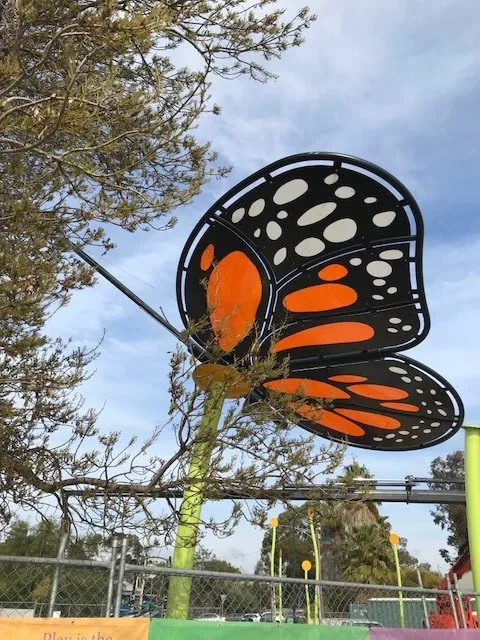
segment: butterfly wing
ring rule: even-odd
[[[345,442],[354,446],[387,451],[416,449],[435,445],[451,437],[462,426],[463,410],[461,400],[453,388],[440,376],[420,363],[404,356],[395,355],[367,361],[308,368],[292,365],[288,378],[264,382],[264,388],[268,393],[273,391],[300,395],[306,399],[297,409],[301,426],[314,433],[333,440]],[[327,399],[324,408],[320,409],[309,403],[311,399]]]
[[[418,345],[429,331],[429,319],[423,287],[421,258],[423,235],[422,217],[415,201],[406,188],[391,175],[372,164],[351,157],[326,153],[313,153],[288,157],[255,173],[227,193],[200,220],[183,249],[177,276],[177,299],[184,324],[208,316],[208,326],[197,330],[194,338],[205,347],[214,338],[229,361],[249,355],[255,342],[262,351],[290,357],[290,378],[266,381],[263,391],[307,391],[312,397],[332,400],[321,412],[311,406],[307,397],[299,412],[299,424],[317,434],[360,447],[389,450],[407,450],[430,446],[451,437],[462,423],[463,409],[458,395],[439,375],[419,363],[394,353]]]
[[[417,345],[428,333],[429,323],[421,275],[422,220],[417,205],[407,190],[394,178],[379,168],[359,160],[335,154],[306,154],[285,159],[267,167],[239,184],[214,205],[201,220],[188,240],[181,259],[177,279],[178,301],[184,322],[210,315],[210,327],[195,336],[204,346],[213,333],[224,351],[236,356],[248,354],[254,340],[260,341],[264,352],[269,351],[275,334],[275,351],[295,359],[352,357],[391,352]]]

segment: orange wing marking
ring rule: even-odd
[[[336,382],[350,383],[359,382],[363,382],[367,381],[367,378],[362,376],[354,375],[335,375],[337,376],[333,376],[329,377],[329,380]]]
[[[411,404],[401,403],[389,402],[385,402],[380,404],[382,405],[380,406],[386,407],[384,408],[395,409],[400,411],[411,412],[418,412],[420,408],[416,406]]]
[[[360,384],[356,385],[348,386],[348,390],[360,396],[373,399],[382,400],[400,400],[408,397],[409,393],[404,390],[382,385],[368,384]]]
[[[214,244],[209,244],[205,249],[202,254],[200,260],[200,266],[203,271],[207,271],[212,264],[214,257]]]
[[[400,421],[394,418],[380,414],[364,411],[349,409],[342,409],[338,408],[335,409],[336,413],[366,425],[389,430],[394,429],[398,429],[401,425]]]
[[[305,288],[299,290],[286,295],[283,299],[283,304],[286,309],[293,312],[312,312],[332,310],[349,306],[357,301],[358,295],[354,289],[346,285],[340,284],[321,284]]]
[[[315,408],[306,404],[297,408],[297,412],[305,419],[312,421],[332,430],[348,435],[357,436],[361,436],[365,435],[364,429],[350,420],[331,412]]]
[[[235,251],[226,256],[215,266],[210,275],[207,287],[207,303],[210,314],[211,324],[220,346],[224,351],[229,352],[250,332],[254,324],[259,305],[261,300],[262,288],[261,278],[257,268],[243,252]]]
[[[283,379],[265,382],[264,386],[271,390],[291,394],[305,395],[311,397],[320,398],[345,399],[349,399],[350,395],[341,389],[327,383],[310,379],[294,378]]]
[[[272,347],[272,351],[276,352],[288,349],[309,346],[350,343],[366,341],[373,337],[375,333],[374,329],[369,325],[359,322],[337,322],[328,324],[312,327],[293,334],[282,339]]]
[[[326,281],[333,281],[340,280],[348,274],[348,269],[342,265],[338,264],[332,264],[321,269],[318,273],[318,277]]]

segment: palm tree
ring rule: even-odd
[[[385,525],[371,524],[353,528],[352,535],[345,536],[341,549],[342,557],[344,563],[343,578],[350,582],[359,582],[367,584],[395,584],[395,573],[393,557],[388,537],[388,530]]]

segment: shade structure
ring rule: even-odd
[[[266,381],[259,392],[267,396],[270,392],[300,393],[306,400],[298,409],[298,424],[319,435],[361,447],[391,450],[415,449],[436,444],[453,435],[463,421],[463,407],[456,391],[439,375],[420,363],[398,353],[418,345],[428,333],[430,322],[424,292],[422,269],[423,224],[420,210],[412,195],[399,181],[381,168],[359,159],[332,153],[306,153],[283,159],[248,177],[215,203],[196,225],[183,250],[177,276],[177,297],[184,324],[207,316],[210,322],[193,336],[202,347],[216,340],[223,352],[225,363],[241,360],[248,367],[253,345],[259,344],[261,355],[273,351],[279,358],[290,357],[290,373],[288,379]],[[325,409],[317,411],[308,399],[327,399]]]

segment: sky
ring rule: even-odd
[[[465,404],[467,424],[480,424],[480,339],[477,326],[480,303],[479,273],[480,237],[478,194],[480,155],[478,109],[480,97],[480,17],[477,0],[394,1],[310,0],[318,17],[301,48],[289,51],[269,67],[280,76],[266,86],[246,80],[215,81],[211,92],[223,115],[204,117],[197,135],[211,141],[222,162],[235,167],[227,179],[211,182],[192,204],[176,212],[180,222],[171,231],[130,234],[115,232],[117,247],[101,263],[157,309],[161,308],[171,322],[180,327],[175,296],[175,274],[181,249],[195,223],[222,193],[261,167],[290,154],[308,151],[332,151],[358,156],[381,166],[401,180],[417,199],[425,220],[424,277],[432,328],[424,343],[406,353],[439,371],[457,389]],[[99,281],[94,289],[76,293],[70,305],[54,317],[49,328],[53,334],[67,335],[84,344],[95,344],[107,330],[93,378],[83,386],[87,405],[102,409],[100,427],[145,436],[166,418],[168,353],[175,348],[175,340],[106,282]],[[409,550],[421,560],[445,569],[437,550],[445,546],[446,534],[433,523],[429,506],[384,504],[380,509],[390,520],[393,530],[409,540]],[[390,453],[349,449],[347,457],[366,465],[378,479],[403,479],[406,475],[428,476],[431,459],[464,447],[461,432],[443,444],[422,451]],[[233,536],[222,541],[208,536],[204,543],[219,556],[250,572],[257,562],[263,531],[242,523]],[[220,503],[205,506],[205,515],[221,516],[226,507]],[[282,1],[290,10],[304,3]]]

